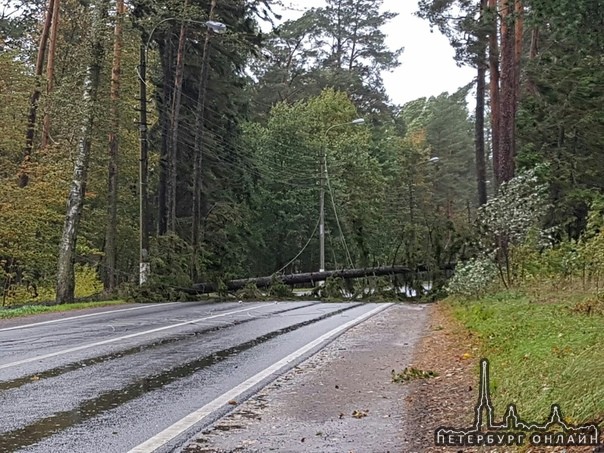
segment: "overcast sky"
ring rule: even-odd
[[[387,93],[395,104],[403,104],[411,100],[426,96],[437,95],[445,91],[453,92],[470,82],[475,77],[473,68],[458,68],[453,59],[454,52],[447,40],[437,29],[431,34],[428,22],[414,16],[414,12],[417,11],[417,0],[384,0],[382,9],[398,13],[398,16],[381,30],[387,35],[387,43],[392,49],[404,47],[405,49],[400,59],[401,65],[397,70],[383,75]],[[284,0],[285,5],[292,7],[282,12],[285,19],[294,19],[300,16],[303,10],[308,8],[325,6],[325,0]]]

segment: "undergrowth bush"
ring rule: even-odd
[[[493,285],[497,278],[497,268],[492,259],[486,258],[474,258],[457,265],[454,276],[450,279],[445,288],[449,295],[468,297],[479,297],[485,294]]]
[[[19,284],[8,285],[5,289],[3,296],[3,306],[21,305],[35,303],[50,303],[55,300],[56,292],[55,282],[51,280],[37,282],[33,279],[28,279],[26,275]],[[76,264],[74,269],[75,279],[75,299],[89,299],[101,295],[103,291],[103,284],[95,267],[87,264]]]

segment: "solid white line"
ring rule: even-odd
[[[330,331],[292,353],[228,391],[202,407],[186,416],[158,434],[132,449],[127,453],[151,453],[160,448],[223,406],[227,405],[229,401],[234,400],[242,394],[261,382],[267,377],[283,368],[293,361],[299,358],[314,348],[326,341],[383,310],[391,306],[393,304],[384,304]]]
[[[180,303],[182,302],[172,302],[168,303],[165,303],[141,306],[137,307],[123,309],[103,311],[89,314],[81,315],[58,319],[34,323],[16,326],[8,328],[4,328],[0,329],[0,332],[21,329],[54,323],[67,321],[71,320],[103,315],[106,314],[117,313],[129,311],[138,310],[149,308],[154,308],[163,307],[174,304]]]
[[[271,305],[275,305],[272,303],[218,314],[170,325],[131,334],[75,347],[22,360],[6,364],[0,365],[0,370],[53,357],[83,350],[120,341],[154,333],[186,325],[191,324],[210,319],[213,319],[260,308]]]

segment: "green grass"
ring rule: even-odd
[[[596,422],[604,424],[604,316],[600,314],[590,315],[570,310],[576,305],[576,297],[570,297],[565,301],[559,299],[552,303],[536,303],[521,294],[503,293],[470,302],[452,302],[451,307],[456,318],[479,338],[482,357],[490,359],[490,372],[491,392],[496,408],[496,415],[499,419],[509,403],[515,403],[523,419],[541,423],[549,414],[552,403],[560,404],[563,416],[570,423]]]
[[[87,302],[46,306],[44,305],[28,305],[17,308],[0,308],[0,319],[6,319],[40,314],[45,313],[52,313],[69,311],[90,308],[102,307],[125,304],[120,300],[117,301],[109,301]]]

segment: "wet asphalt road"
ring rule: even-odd
[[[388,306],[372,304],[328,304],[312,302],[260,303],[184,303],[142,306],[131,309],[118,309],[90,316],[68,318],[57,321],[0,329],[0,452],[24,451],[61,453],[177,451],[179,446],[270,381],[318,350],[358,318]]]

